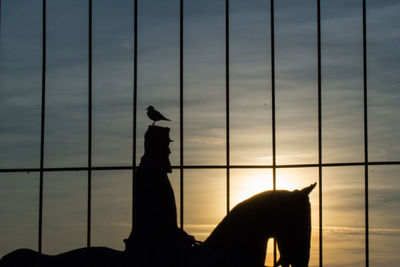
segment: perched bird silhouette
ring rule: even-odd
[[[152,106],[149,106],[146,108],[148,117],[152,120],[153,120],[153,124],[151,125],[154,125],[156,121],[164,120],[169,121],[171,120],[169,119],[164,116]]]

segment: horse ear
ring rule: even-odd
[[[315,188],[317,183],[315,183],[313,184],[308,187],[303,188],[301,191],[303,194],[308,195],[309,195],[314,188]]]

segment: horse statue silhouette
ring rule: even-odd
[[[203,243],[197,241],[177,226],[175,201],[167,173],[172,171],[168,158],[170,152],[169,147],[169,128],[151,125],[146,133],[145,138],[145,153],[136,173],[134,210],[135,218],[129,238],[124,240],[126,245],[125,252],[103,247],[90,247],[77,249],[57,255],[48,255],[39,253],[30,249],[18,249],[3,257],[0,261],[0,267],[28,266],[43,267],[65,267],[69,266],[112,267],[174,266],[178,267],[259,267],[264,266],[268,238],[273,238],[277,240],[280,257],[275,266],[291,267],[307,267],[309,262],[311,227],[311,210],[308,196],[317,184],[314,184],[300,190],[291,191],[281,190],[266,191],[258,194],[236,205],[220,223]]]

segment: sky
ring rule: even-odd
[[[87,166],[88,74],[88,1],[70,0],[52,0],[47,3],[47,35],[45,167],[72,167]],[[0,168],[38,168],[40,156],[41,69],[42,47],[42,6],[39,0],[3,0],[1,12],[0,69]],[[226,163],[225,86],[225,0],[185,0],[184,13],[184,163],[188,165],[222,165]],[[318,162],[318,141],[316,1],[280,0],[275,3],[276,91],[276,132],[277,164],[305,164]],[[248,1],[230,0],[230,164],[272,165],[270,21],[269,1],[254,0]],[[345,162],[362,162],[364,158],[362,50],[362,23],[361,0],[322,1],[322,154],[324,163]],[[93,9],[93,166],[112,166],[131,165],[132,159],[133,39],[133,0],[94,0]],[[143,136],[150,122],[144,109],[151,104],[173,121],[159,124],[171,128],[171,163],[179,165],[179,1],[139,0],[137,161],[143,153]],[[368,141],[370,161],[400,161],[400,115],[400,63],[399,2],[394,0],[367,0],[368,82]],[[360,166],[323,168],[323,266],[364,266],[364,168]],[[86,245],[87,172],[53,172],[44,174],[43,252],[56,253]],[[398,182],[400,166],[369,166],[370,228],[370,266],[400,266],[400,258],[396,250],[400,243],[400,187]],[[37,248],[39,174],[33,173],[0,173],[0,256],[20,247]],[[123,249],[122,239],[129,235],[131,222],[131,171],[94,171],[93,176],[92,244]],[[185,170],[184,205],[184,228],[199,239],[205,239],[226,212],[226,171],[222,170]],[[233,169],[231,173],[231,206],[258,192],[272,189],[272,173],[270,169]],[[277,188],[291,190],[304,187],[318,180],[318,168],[277,169]],[[318,266],[318,189],[311,194],[313,226],[311,266]],[[170,176],[179,209],[179,170],[174,170]]]

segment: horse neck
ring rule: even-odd
[[[264,262],[265,260],[268,236],[255,232],[253,233],[240,231],[240,227],[231,229],[229,223],[222,221],[202,245],[203,250],[209,258],[209,262],[207,262],[206,266],[246,266],[250,267],[257,266],[264,266]]]
[[[263,198],[253,199],[243,202],[235,207],[222,221],[213,231],[204,243],[206,246],[215,247],[227,247],[233,244],[240,246],[246,244],[242,241],[258,243],[261,239],[265,241],[269,238],[275,236],[276,215],[275,196],[268,194]],[[258,210],[264,210],[261,212]]]
[[[265,259],[267,240],[271,237],[275,236],[275,213],[273,208],[269,209],[267,208],[263,210],[267,212],[264,217],[260,216],[264,213],[251,212],[252,206],[245,203],[243,205],[239,205],[232,210],[215,229],[203,244],[204,248],[209,251],[217,251],[216,256],[219,260],[224,262],[223,266],[231,266],[225,262],[229,261],[244,262],[253,261],[258,264],[251,265],[249,263],[242,266],[262,266]]]

